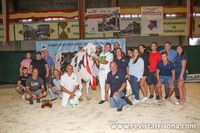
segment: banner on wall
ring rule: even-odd
[[[114,33],[114,35],[123,37],[128,36],[126,37],[131,36],[140,36],[140,30],[141,32],[140,24],[140,20],[136,20],[132,19],[133,20],[121,20],[121,24],[120,25],[121,29],[119,33]]]
[[[58,23],[49,23],[50,25],[50,39],[58,39]]]
[[[181,36],[182,35],[186,35],[186,28],[187,24],[186,23],[186,19],[165,19],[163,23],[163,29],[164,27],[163,32],[162,36],[163,35],[166,36],[177,35]]]
[[[120,7],[111,7],[109,8],[99,8],[87,9],[87,13],[88,31],[90,33],[98,33],[115,32],[119,32],[120,30]]]
[[[163,32],[163,7],[157,6],[153,6],[149,7],[141,7],[141,23],[142,27],[141,32],[143,34],[162,34]]]
[[[10,41],[14,41],[15,40],[14,37],[14,25],[9,25],[9,39]]]
[[[105,38],[103,37],[110,38],[108,37],[112,38],[113,37],[113,33],[112,32],[104,33],[89,33],[88,30],[88,25],[86,21],[85,24],[85,33],[86,31],[85,35],[86,33],[85,37],[89,39],[90,38]]]
[[[50,39],[50,24],[48,23],[39,23],[37,24],[24,24],[23,27],[24,36],[24,40],[46,40]]]
[[[68,37],[70,33],[70,28],[67,27],[69,22],[59,22],[58,25],[59,29],[58,27],[59,33],[59,39],[67,39],[70,37]],[[72,36],[72,38],[73,38],[73,37]]]
[[[158,35],[160,36],[185,36],[186,34],[186,19],[164,19],[163,22],[163,33],[161,34]],[[141,34],[141,36],[149,36],[149,34]]]
[[[62,39],[78,39],[79,37],[79,22],[77,21],[73,21],[75,22],[60,22],[58,23],[59,29],[59,38]],[[86,29],[85,33],[86,31],[85,36],[87,38],[98,38],[109,37],[113,37],[113,33],[104,33],[106,34],[100,33],[89,33],[88,31],[88,27],[87,29],[88,25],[86,21],[85,26],[85,31]]]
[[[113,50],[113,45],[115,42],[119,42],[120,44],[120,46],[125,53],[126,51],[126,44],[125,39],[94,39],[90,40],[73,40],[57,41],[37,41],[36,44],[36,51],[40,51],[46,49],[49,51],[49,55],[54,58],[55,54],[61,51],[79,51],[80,47],[84,47],[85,46],[90,42],[97,46],[102,46],[103,49],[104,47],[104,45],[108,42],[112,44],[112,48]]]
[[[195,29],[194,34],[196,35],[200,35],[200,18],[194,18],[195,22]]]
[[[163,22],[163,33],[161,34],[158,35],[160,36],[185,36],[186,34],[186,19],[164,19]],[[140,34],[140,28],[141,22],[140,20],[136,20],[133,19],[129,20],[121,20],[121,29],[119,33],[116,36],[126,37],[124,36],[149,36],[149,34]],[[200,21],[199,23],[199,30],[200,28]],[[114,35],[115,37],[115,33]]]
[[[57,23],[38,23],[34,24],[19,24],[15,25],[15,32],[16,40],[45,40],[54,39],[58,39],[58,28]],[[23,38],[22,36],[23,34]]]
[[[15,37],[16,41],[20,41],[24,40],[23,29],[23,25],[21,24],[16,24],[15,27]]]
[[[9,25],[9,41],[14,41],[14,25]],[[4,41],[4,39],[5,35],[4,37],[3,25],[0,25],[0,41]]]

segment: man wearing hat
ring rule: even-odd
[[[31,61],[30,66],[30,72],[31,70],[31,73],[34,68],[38,69],[38,76],[42,78],[45,85],[45,91],[47,90],[46,85],[46,78],[47,78],[49,74],[49,70],[47,62],[43,59],[42,58],[42,54],[39,50],[37,53],[36,51],[36,58]]]

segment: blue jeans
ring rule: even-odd
[[[160,83],[163,84],[165,80],[167,81],[168,85],[170,85],[172,80],[172,76],[166,76],[160,75]]]
[[[48,90],[52,99],[55,99],[56,97],[56,96],[50,87]],[[62,93],[58,94],[59,97],[62,98],[63,92],[60,92]],[[54,87],[57,93],[59,90],[60,89],[58,89],[55,87]]]
[[[132,90],[135,94],[135,98],[136,100],[140,100],[139,91],[140,87],[139,86],[140,82],[137,82],[137,78],[134,76],[130,75],[130,80],[132,85],[132,89],[134,90]]]
[[[121,108],[123,106],[127,105],[126,101],[120,97],[126,96],[125,95],[123,91],[121,92],[116,96],[110,97],[110,107],[113,108]]]

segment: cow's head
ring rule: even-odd
[[[102,46],[97,46],[96,49],[96,55],[99,56],[100,56],[100,53],[102,53]]]
[[[90,42],[84,47],[83,48],[88,54],[90,58],[95,58],[96,56],[96,46],[92,43]]]

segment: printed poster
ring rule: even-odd
[[[99,8],[87,9],[87,13],[88,31],[90,33],[98,33],[115,32],[120,32],[120,8],[118,7],[111,7],[109,8]]]
[[[79,23],[78,21],[74,21],[72,22],[60,22],[58,23],[59,27],[59,38],[62,39],[79,39]],[[86,21],[85,23],[85,38],[100,38],[109,37],[113,37],[113,33],[89,33],[88,30],[88,25]]]
[[[143,34],[162,34],[163,32],[163,7],[157,6],[153,6],[149,7],[141,7],[141,23],[142,27],[141,32]]]

